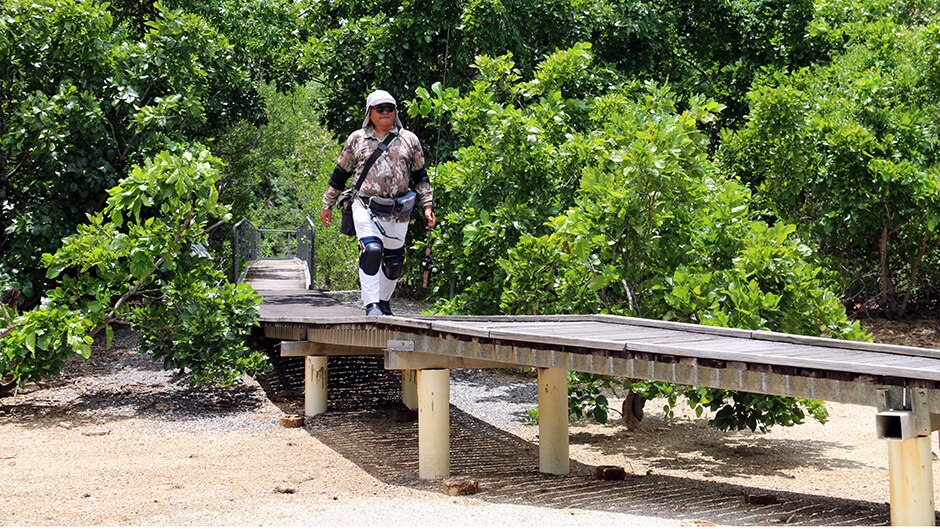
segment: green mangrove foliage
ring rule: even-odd
[[[940,239],[935,231],[940,220],[940,91],[936,83],[940,25],[908,25],[906,14],[886,17],[853,26],[857,33],[838,33],[849,40],[846,49],[828,64],[788,73],[778,72],[763,76],[749,96],[751,110],[745,127],[735,134],[727,133],[721,151],[721,162],[755,189],[757,203],[779,219],[798,225],[801,236],[817,245],[833,269],[843,270],[844,287],[850,297],[878,295],[880,307],[895,315],[903,315],[925,285],[935,290],[940,273]]]
[[[319,221],[320,200],[342,145],[318,122],[316,106],[321,90],[315,86],[300,86],[288,93],[278,93],[272,85],[262,85],[260,89],[267,118],[264,123],[242,122],[229,128],[212,141],[212,151],[225,161],[220,182],[220,201],[231,204],[234,221],[247,218],[257,227],[293,230],[311,218],[316,229],[316,263],[314,283],[318,288],[329,290],[347,290],[358,288],[357,262],[358,242],[339,233],[337,229],[323,229]],[[213,247],[227,249],[218,256],[227,267],[230,256],[231,229],[214,236]]]
[[[381,86],[402,99],[411,97],[417,88],[435,84],[467,90],[474,81],[474,61],[480,56],[496,57],[511,54],[520,73],[528,79],[545,55],[585,42],[591,44],[597,62],[625,76],[670,84],[682,97],[701,93],[730,107],[721,116],[726,125],[737,125],[747,110],[745,95],[755,74],[765,67],[792,68],[809,64],[816,57],[826,57],[834,43],[805,37],[816,8],[812,0],[753,0],[730,2],[723,0],[671,0],[656,2],[640,0],[558,0],[533,4],[525,0],[436,0],[432,2],[373,0],[352,3],[336,0],[312,2],[299,23],[301,32],[308,35],[301,62],[326,89],[322,107],[326,125],[337,134],[354,126],[366,92]],[[414,120],[407,114],[404,123],[417,132],[431,148],[432,161],[449,159],[451,149],[460,146],[445,122]]]
[[[444,212],[437,255],[448,263],[436,288],[455,285],[456,296],[439,306],[445,312],[526,314],[605,313],[852,339],[866,338],[856,323],[850,323],[810,249],[795,236],[793,225],[763,223],[750,209],[748,188],[721,175],[708,156],[708,137],[700,130],[722,107],[701,97],[685,101],[681,111],[669,89],[657,86],[593,87],[596,95],[566,99],[570,83],[583,81],[591,67],[589,46],[579,46],[546,58],[531,81],[520,81],[508,58],[478,60],[480,78],[465,96],[454,90],[421,91],[414,108],[420,112],[444,112],[467,146],[460,150],[455,161],[438,166],[435,176]],[[826,416],[819,403],[689,387],[681,393],[693,405],[716,410],[716,427],[758,429],[802,422],[805,409],[820,420]],[[667,396],[667,385],[645,384],[635,388],[647,396]],[[591,413],[596,406],[571,405],[571,409]],[[587,390],[585,400],[598,392]],[[578,94],[592,91],[583,85]]]
[[[259,298],[250,288],[229,283],[210,258],[208,233],[230,218],[229,209],[219,202],[219,160],[197,143],[244,119],[259,119],[258,97],[250,78],[234,58],[230,43],[200,16],[155,4],[144,9],[149,15],[119,9],[116,21],[106,4],[77,0],[3,0],[0,24],[0,284],[6,302],[0,323],[0,377],[3,388],[56,375],[70,356],[89,357],[94,336],[103,331],[109,343],[114,324],[127,323],[140,330],[141,347],[168,367],[189,373],[191,382],[233,383],[242,373],[258,371],[264,364],[264,357],[247,349],[243,339],[256,320]]]
[[[137,40],[120,27],[115,27],[105,4],[73,0],[3,0],[0,24],[0,150],[0,289],[14,288],[24,293],[19,299],[27,309],[36,304],[49,284],[38,256],[56,250],[64,237],[72,234],[88,213],[100,210],[109,190],[135,165],[173,144],[208,137],[240,118],[257,117],[257,99],[245,73],[234,63],[227,40],[199,17],[179,11],[158,9],[156,18],[147,22],[147,32]]]
[[[218,160],[205,149],[181,146],[171,151],[164,151],[131,170],[131,174],[108,192],[109,197],[102,211],[90,215],[54,254],[46,253],[41,257],[49,279],[55,282],[39,307],[16,316],[0,340],[0,371],[19,384],[57,375],[70,355],[88,359],[94,334],[104,329],[109,343],[114,323],[128,323],[141,332],[141,345],[168,368],[189,369],[192,382],[234,383],[243,373],[258,371],[267,362],[262,354],[249,350],[243,339],[257,319],[258,296],[248,285],[231,285],[204,252],[208,232],[229,218],[228,208],[217,201]]]

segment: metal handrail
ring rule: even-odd
[[[242,264],[262,258],[277,259],[287,259],[295,257],[305,263],[305,272],[307,287],[311,287],[315,274],[315,237],[316,233],[314,222],[307,216],[303,223],[294,230],[258,228],[245,218],[241,219],[233,228],[232,258],[233,262],[233,281],[242,282],[247,271],[247,265],[242,271]],[[286,236],[286,247],[276,240],[272,244],[262,244],[264,237],[269,234],[277,236]],[[269,251],[280,255],[266,255]]]
[[[310,288],[315,277],[315,241],[316,231],[314,223],[308,215],[305,220],[296,230],[296,237],[297,245],[296,257],[300,260],[306,263],[305,271],[307,287]]]
[[[247,271],[247,265],[240,275],[240,266],[243,261],[249,262],[255,260],[259,257],[261,242],[261,234],[255,226],[245,218],[243,218],[233,226],[233,238],[232,253],[233,269],[232,282],[240,282],[244,279],[244,275]]]
[[[263,242],[265,235],[270,234],[286,236],[286,245],[282,245],[282,241],[276,239],[268,244],[262,245],[261,251],[263,258],[278,259],[284,259],[292,257],[292,250],[294,246],[293,242],[293,238],[296,233],[296,229],[280,229],[260,228],[257,230],[261,233]]]

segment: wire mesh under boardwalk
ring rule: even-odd
[[[451,406],[451,442],[452,472],[456,475],[469,476],[479,481],[481,491],[475,498],[495,503],[530,505],[562,509],[580,509],[619,513],[635,513],[682,520],[703,520],[721,525],[748,526],[876,526],[889,524],[889,509],[886,504],[766,490],[708,481],[653,474],[628,475],[623,481],[595,480],[593,468],[573,461],[568,476],[551,476],[538,472],[538,447]],[[381,408],[352,411],[331,411],[308,419],[306,429],[319,440],[383,482],[433,491],[440,491],[440,481],[418,480],[417,422],[400,421],[397,415]],[[747,498],[773,496],[774,502],[766,504],[748,503]]]

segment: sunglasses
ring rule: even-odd
[[[396,111],[396,106],[392,104],[383,104],[372,107],[375,111],[381,114],[386,113],[391,113]]]

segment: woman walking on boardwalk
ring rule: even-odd
[[[399,118],[396,100],[386,91],[378,90],[368,95],[362,127],[348,136],[322,199],[321,221],[325,227],[332,223],[332,208],[345,189],[350,176],[356,175],[352,201],[352,215],[360,248],[359,268],[362,302],[367,315],[391,315],[390,300],[402,271],[409,217],[415,204],[423,213],[428,230],[437,225],[433,209],[433,191],[427,174],[422,146],[415,134],[404,129]]]

